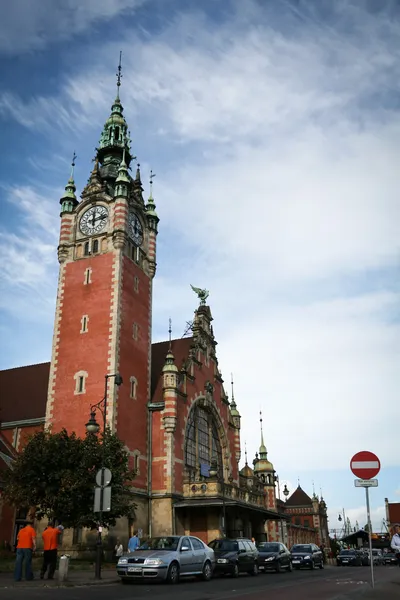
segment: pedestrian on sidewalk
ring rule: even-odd
[[[136,531],[133,535],[129,540],[128,545],[128,551],[129,553],[133,552],[138,548],[139,544],[139,539]]]
[[[400,526],[396,525],[394,528],[394,534],[391,540],[391,547],[396,556],[398,561],[398,565],[400,566]]]
[[[25,580],[33,580],[34,578],[32,571],[32,555],[36,548],[36,534],[31,521],[26,521],[25,525],[19,532],[17,536],[16,557],[14,576],[15,581],[21,581],[23,566],[25,567]]]
[[[58,543],[58,536],[62,533],[59,527],[55,528],[55,524],[52,520],[42,533],[43,545],[44,550],[43,553],[43,560],[40,577],[43,580],[48,568],[48,578],[49,580],[53,579],[56,568]]]
[[[118,563],[119,558],[123,555],[123,546],[119,538],[117,538],[116,543],[114,550],[115,555],[117,563]]]

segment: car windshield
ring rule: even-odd
[[[356,554],[356,551],[354,550],[342,550],[340,553],[340,555],[352,555]]]
[[[155,538],[151,538],[146,541],[140,545],[139,550],[161,550],[176,551],[178,546],[179,538],[175,537],[157,537]]]
[[[215,540],[211,542],[210,541],[209,545],[214,551],[218,551],[231,552],[238,551],[238,544],[236,541],[230,540]]]
[[[301,552],[299,553],[306,552],[311,552],[311,546],[302,544],[300,545],[296,545],[292,547],[292,552]]]
[[[279,552],[279,544],[273,543],[262,542],[257,544],[257,548],[262,552]]]

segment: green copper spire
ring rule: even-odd
[[[65,188],[65,192],[64,196],[60,199],[61,209],[61,214],[65,213],[69,213],[73,211],[78,202],[75,194],[76,190],[74,179],[74,173],[75,161],[77,157],[74,151],[71,166],[71,174],[67,184]]]
[[[129,188],[131,183],[131,177],[130,179],[128,168],[125,159],[126,154],[126,150],[124,146],[122,158],[121,162],[119,166],[118,173],[115,183],[115,196],[123,196],[127,197],[129,192]]]
[[[261,438],[261,444],[259,450],[261,460],[262,459],[266,459],[267,457],[267,451],[266,447],[264,443],[263,432],[263,424],[262,426],[263,421],[262,417],[262,413],[260,410],[260,418]]]
[[[232,416],[240,416],[239,412],[238,412],[236,403],[234,397],[234,386],[233,375],[231,372],[231,399],[230,408]]]
[[[157,227],[159,220],[159,218],[156,212],[156,207],[153,196],[153,180],[156,175],[151,169],[150,176],[150,193],[146,207],[146,214],[148,221],[150,229],[154,229],[157,233]]]
[[[103,178],[114,180],[116,179],[123,150],[125,150],[125,162],[129,168],[132,157],[130,153],[130,141],[128,127],[123,114],[123,107],[120,100],[120,90],[122,74],[121,73],[121,62],[122,52],[120,52],[120,58],[117,75],[117,94],[111,109],[111,113],[105,124],[102,132],[97,150],[97,157],[101,166],[100,170]]]

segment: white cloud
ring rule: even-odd
[[[146,0],[86,0],[82,2],[78,0],[42,0],[33,3],[29,0],[15,0],[7,5],[7,10],[2,10],[2,18],[0,22],[0,52],[15,54],[45,47],[51,41],[64,41],[80,33],[102,21],[109,20],[122,13],[131,13]]]

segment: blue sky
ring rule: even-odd
[[[80,191],[88,178],[95,147],[115,93],[115,74],[120,49],[123,53],[122,100],[144,181],[152,168],[157,173],[153,190],[161,220],[158,241],[158,269],[154,291],[154,340],[165,339],[170,315],[175,337],[181,336],[197,305],[189,284],[209,288],[220,363],[226,382],[234,372],[236,400],[242,413],[243,433],[251,457],[258,447],[258,411],[262,409],[269,456],[281,478],[292,490],[299,482],[309,493],[322,487],[334,529],[338,510],[344,506],[354,522],[365,523],[364,491],[355,489],[348,465],[352,455],[363,448],[377,452],[383,464],[379,488],[371,492],[374,522],[380,529],[384,497],[400,500],[400,467],[396,447],[400,414],[398,391],[400,359],[399,296],[399,226],[400,220],[398,150],[400,146],[400,9],[398,1],[329,0],[205,0],[201,2],[177,0],[14,0],[0,23],[0,176],[1,202],[0,253],[0,368],[49,360],[58,266],[56,255],[59,219],[59,198],[67,180],[73,151],[77,151],[76,182]]]

